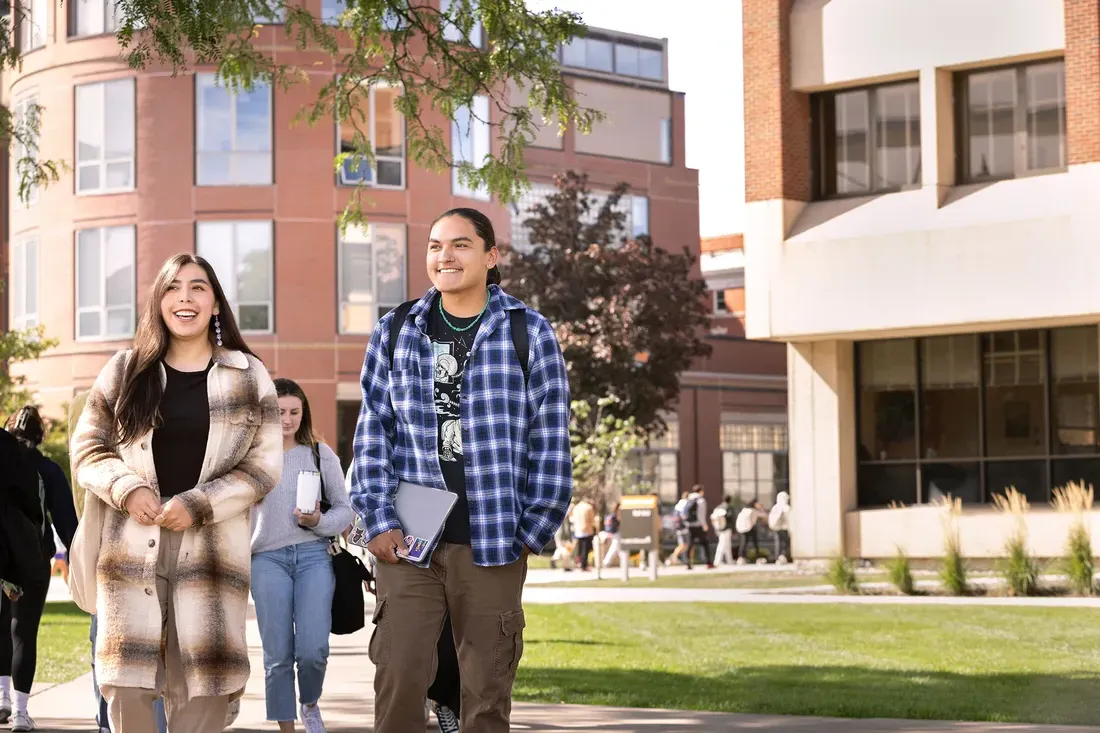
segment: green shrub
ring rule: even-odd
[[[961,513],[961,500],[957,498],[944,497],[939,503],[944,531],[944,562],[940,572],[940,580],[946,592],[951,595],[958,596],[965,595],[967,591],[967,571],[961,550],[961,542],[958,525],[958,518]]]
[[[1003,495],[994,495],[994,502],[997,508],[1014,519],[1015,526],[1005,544],[1006,558],[1002,564],[1002,572],[1009,594],[1015,596],[1023,596],[1034,595],[1038,586],[1039,569],[1037,561],[1028,553],[1026,515],[1029,510],[1029,504],[1025,496],[1010,486]]]
[[[853,562],[842,555],[838,555],[831,560],[826,574],[829,581],[839,593],[848,594],[858,593],[858,585]]]
[[[1081,595],[1093,595],[1095,586],[1094,581],[1095,567],[1090,535],[1085,522],[1085,513],[1092,509],[1094,494],[1093,487],[1071,482],[1065,486],[1055,489],[1053,504],[1058,511],[1076,515],[1067,540],[1067,552],[1064,562],[1065,569],[1071,588]]]
[[[888,563],[887,568],[889,578],[891,583],[904,595],[913,595],[915,588],[910,561],[899,546],[895,558]]]

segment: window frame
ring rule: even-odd
[[[41,254],[38,237],[32,235],[16,238],[12,245],[11,270],[11,330],[21,330],[37,327],[41,322],[40,316]],[[33,308],[28,307],[30,301],[24,284],[33,280],[35,286]],[[28,275],[27,258],[27,249],[34,247],[34,272]]]
[[[408,287],[408,228],[406,224],[386,222],[374,222],[366,225],[371,245],[371,273],[373,281],[370,289],[376,300],[373,306],[377,309],[391,307],[390,304],[377,299],[378,283],[377,249],[374,245],[376,234],[376,227],[388,228],[401,231],[402,263],[401,271],[402,299],[391,305],[395,308],[407,299]],[[357,336],[370,335],[381,316],[376,316],[374,325],[367,331],[350,330],[345,326],[343,310],[346,302],[346,294],[344,290],[344,276],[345,234],[340,232],[338,227],[336,234],[337,254],[337,286],[336,291],[337,327],[339,335]]]
[[[867,197],[920,189],[923,184],[923,134],[918,149],[918,179],[915,183],[877,188],[873,186],[864,191],[839,193],[835,191],[837,159],[835,135],[835,122],[826,125],[826,111],[835,114],[835,97],[839,94],[866,92],[868,96],[869,125],[867,143],[869,179],[873,182],[877,168],[877,148],[878,132],[876,104],[878,90],[906,86],[915,86],[917,90],[917,125],[920,130],[923,120],[923,110],[920,102],[919,79],[910,78],[891,82],[834,89],[812,94],[810,99],[811,113],[811,168],[812,200],[832,200]],[[827,135],[831,128],[834,132],[832,136]]]
[[[132,192],[136,190],[136,130],[137,126],[136,107],[136,80],[134,76],[76,85],[72,88],[75,115],[74,154],[74,193],[78,196],[90,196]],[[129,158],[108,158],[106,138],[110,121],[111,109],[106,100],[106,87],[112,84],[125,84],[129,87],[134,136],[130,140]],[[81,112],[79,102],[79,90],[91,87],[99,87],[103,115],[100,145],[103,155],[98,160],[81,162],[79,153],[80,147]],[[129,186],[111,187],[106,186],[108,164],[129,161]],[[101,186],[97,188],[81,189],[80,184],[80,169],[94,165],[98,167]]]
[[[194,100],[195,116],[194,123],[195,145],[195,180],[194,185],[204,187],[232,186],[237,187],[254,187],[271,186],[275,184],[274,163],[274,91],[269,84],[265,84],[268,91],[268,118],[267,133],[268,181],[261,183],[240,183],[233,180],[235,155],[259,155],[265,151],[243,151],[237,149],[238,127],[238,105],[239,95],[216,84],[212,85],[228,96],[229,102],[231,149],[227,151],[208,151],[202,149],[202,120],[205,107],[203,103],[203,79],[215,80],[217,75],[212,72],[199,72],[194,74]],[[202,183],[203,155],[230,155],[230,180],[226,182],[210,183]]]
[[[407,121],[404,115],[395,108],[394,113],[400,121],[401,137],[401,156],[379,155],[376,146],[376,92],[377,87],[398,88],[385,82],[372,82],[365,80],[359,84],[369,86],[368,95],[369,140],[374,154],[374,162],[369,168],[371,181],[357,181],[345,174],[345,168],[342,164],[336,173],[337,185],[341,187],[355,187],[362,185],[377,189],[402,190],[407,189]],[[401,181],[399,185],[378,183],[378,166],[378,162],[399,162],[401,167]],[[343,154],[342,145],[342,123],[337,119],[335,126],[337,155]],[[368,161],[363,158],[356,173],[361,175]],[[348,160],[362,157],[350,153]]]
[[[725,289],[719,290],[711,290],[712,296],[712,315],[721,318],[732,317],[735,315],[732,309],[729,308],[725,301]],[[719,304],[723,304],[720,309]]]
[[[48,39],[48,29],[49,7],[51,3],[46,0],[20,0],[18,11],[13,4],[12,13],[17,12],[21,14],[18,35],[18,49],[22,55],[45,47]],[[39,31],[41,37],[35,45],[34,30]],[[38,10],[42,11],[41,23],[38,20]]]
[[[204,225],[232,225],[231,240],[228,244],[230,257],[233,264],[234,270],[231,274],[234,292],[238,294],[237,299],[229,303],[242,334],[257,335],[271,335],[275,333],[275,302],[276,294],[275,263],[275,223],[273,219],[206,219],[195,222],[195,252],[200,256],[204,256],[202,252],[202,230]],[[244,304],[249,306],[266,305],[268,314],[268,325],[266,329],[244,329],[241,324],[240,313],[239,283],[237,268],[239,267],[238,228],[239,224],[254,224],[263,223],[268,225],[269,268],[267,273],[270,287],[270,301],[248,301]],[[227,275],[219,273],[219,280],[223,281],[227,280]]]
[[[18,199],[19,193],[19,161],[24,157],[30,158],[37,163],[39,159],[39,152],[37,148],[33,151],[16,139],[13,140],[14,152],[11,169],[13,179],[11,183],[11,194]],[[12,105],[13,109],[14,121],[17,126],[22,125],[31,105],[38,106],[38,94],[32,92],[20,98]],[[39,186],[32,184],[29,188],[27,200],[24,206],[28,209],[39,202]],[[40,127],[36,138],[42,137]]]
[[[68,14],[68,22],[67,35],[68,39],[89,38],[116,34],[121,26],[121,14],[119,10],[117,0],[98,0],[97,5],[101,10],[103,30],[89,33],[79,33],[81,4],[79,0],[73,0],[70,4],[70,10]]]
[[[90,227],[74,231],[74,315],[74,340],[78,342],[103,342],[127,340],[133,338],[136,332],[137,308],[136,285],[137,255],[137,233],[135,225],[128,225]],[[130,295],[130,327],[128,333],[111,333],[107,331],[108,318],[106,301],[107,291],[106,285],[107,231],[116,229],[125,229],[131,232],[131,245],[129,249],[131,274],[129,291]],[[102,284],[102,296],[98,306],[81,307],[80,234],[94,230],[99,233],[99,279]],[[101,317],[101,328],[99,334],[89,335],[80,333],[80,314],[96,311]]]
[[[963,185],[982,184],[1035,176],[1063,173],[1068,170],[1069,152],[1068,134],[1066,128],[1068,121],[1068,103],[1065,86],[1065,57],[1051,57],[1022,63],[1005,64],[974,69],[956,73],[954,79],[955,164],[959,183]],[[1013,115],[1013,173],[974,178],[970,169],[971,140],[970,136],[969,81],[972,76],[1013,70],[1016,78],[1016,105]],[[1027,92],[1027,68],[1053,64],[1062,63],[1063,79],[1063,135],[1062,144],[1064,163],[1060,166],[1037,169],[1028,169]]]
[[[468,162],[476,168],[481,168],[485,157],[492,154],[492,146],[491,109],[488,95],[475,95],[469,108],[470,124],[468,133],[463,133],[459,128],[458,120],[452,120],[450,142],[452,161],[457,162],[456,140],[458,136],[469,140],[470,158],[463,157],[462,162]],[[458,166],[452,166],[452,192],[454,196],[489,202],[492,196],[484,186],[473,190],[460,181]],[[479,132],[483,125],[487,148],[480,161],[476,160]],[[477,107],[483,104],[484,108],[483,119],[479,117]]]

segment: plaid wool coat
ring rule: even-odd
[[[278,484],[282,467],[282,441],[279,411],[274,385],[261,361],[240,352],[216,348],[207,382],[211,416],[209,436],[198,486],[178,496],[196,521],[183,535],[172,599],[189,697],[239,695],[250,673],[245,631],[250,581],[250,507]],[[161,527],[141,525],[124,512],[127,495],[141,487],[159,493],[152,451],[153,431],[128,444],[117,445],[118,426],[114,409],[130,351],[118,353],[100,373],[70,441],[75,480],[87,491],[86,501],[101,500],[116,511],[106,511],[96,569],[98,636],[94,661],[99,685],[155,689],[157,667],[161,652],[162,621],[156,589],[156,571]]]

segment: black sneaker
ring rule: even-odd
[[[440,733],[460,733],[459,721],[457,715],[448,707],[433,701],[432,707],[438,722]]]

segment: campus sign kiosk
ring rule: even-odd
[[[654,495],[623,495],[620,501],[620,539],[621,545],[620,560],[623,581],[629,580],[629,552],[640,551],[648,553],[648,567],[651,580],[657,579],[661,521],[658,496]]]

